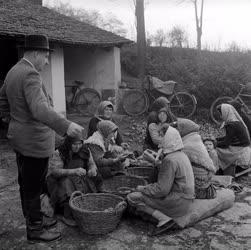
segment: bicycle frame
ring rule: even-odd
[[[242,92],[245,88],[247,86],[240,84],[241,86],[241,88],[239,92],[235,98],[233,99],[236,101],[240,102],[244,109],[248,114],[251,114],[251,109],[247,106],[245,102],[242,98],[242,97],[245,98],[251,98],[251,95],[247,94],[243,94]]]
[[[71,92],[73,95],[70,101],[71,102],[67,102],[71,105],[73,105],[75,101],[77,94],[84,86],[84,82],[80,81],[76,81],[78,80],[72,82],[74,83],[66,85],[65,84],[65,88],[71,88]]]

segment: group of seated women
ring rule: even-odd
[[[138,186],[135,191],[128,195],[127,199],[129,204],[138,212],[152,217],[158,221],[156,228],[152,235],[158,235],[174,225],[174,219],[186,214],[194,199],[215,199],[216,191],[211,182],[213,175],[221,169],[226,174],[230,166],[234,165],[243,168],[249,168],[251,161],[251,154],[249,130],[238,113],[231,104],[222,104],[219,108],[224,124],[226,135],[215,140],[209,137],[204,140],[205,146],[199,132],[199,126],[191,120],[174,117],[169,110],[169,103],[166,98],[160,97],[153,104],[148,118],[145,142],[142,148],[158,151],[158,160],[155,166],[158,170],[158,177],[155,182],[144,186]],[[127,156],[123,151],[129,146],[123,142],[118,129],[112,118],[114,108],[112,102],[104,101],[99,105],[98,114],[90,120],[87,139],[79,138],[66,138],[63,144],[56,150],[51,162],[47,179],[48,189],[52,203],[57,212],[62,213],[62,219],[68,225],[75,226],[68,201],[73,191],[79,190],[84,193],[95,192],[102,192],[102,180],[123,171],[123,163]]]

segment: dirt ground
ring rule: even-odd
[[[137,250],[146,249],[154,249],[158,250],[167,249],[236,249],[251,249],[251,176],[241,178],[237,181],[244,185],[244,191],[240,195],[236,196],[236,201],[233,207],[214,216],[204,220],[191,227],[165,235],[157,237],[151,237],[147,236],[148,231],[154,226],[136,218],[123,218],[117,229],[108,235],[102,236],[89,236],[80,232],[75,228],[70,228],[59,222],[56,229],[61,231],[63,238],[61,241],[48,244],[41,243],[33,245],[29,245],[26,240],[25,229],[25,223],[22,215],[17,180],[17,171],[14,154],[6,140],[0,140],[0,249],[87,249],[133,249]],[[145,132],[145,117],[132,118],[127,116],[116,116],[115,119],[119,126],[123,137],[130,145],[134,149],[140,150]],[[86,127],[88,123],[89,118],[72,115],[68,118],[75,121]],[[210,125],[202,123],[202,128],[204,134],[214,130]]]

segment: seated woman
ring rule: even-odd
[[[150,135],[150,137],[153,143],[157,148],[158,150],[158,145],[160,144],[163,139],[165,128],[167,128],[169,126],[167,122],[168,114],[168,112],[166,108],[162,108],[157,112],[157,116],[155,122],[150,123],[148,127],[148,131]]]
[[[229,104],[221,104],[218,109],[222,117],[223,122],[223,126],[225,129],[226,135],[221,138],[217,138],[217,147],[216,147],[219,159],[221,169],[225,175],[230,175],[234,176],[236,166],[238,166],[242,169],[246,169],[250,167],[251,160],[250,136],[246,126],[242,119],[238,113],[234,108],[234,107]]]
[[[61,211],[63,215],[62,219],[64,223],[70,226],[75,226],[76,224],[73,219],[69,205],[69,199],[72,193],[77,190],[83,192],[83,193],[96,192],[100,190],[102,182],[102,178],[98,175],[97,168],[91,154],[89,150],[83,143],[83,138],[73,138],[67,137],[62,145],[58,147],[50,161],[49,169],[47,179],[47,183],[48,191],[50,196],[51,202],[56,211]]]
[[[213,162],[208,153],[198,132],[199,130],[199,125],[188,119],[180,118],[177,122],[177,128],[181,135],[184,146],[183,150],[186,154],[191,162],[195,179],[195,197],[198,199],[212,199],[216,197],[216,191],[211,181],[214,174],[215,174],[216,170],[214,166]]]
[[[244,110],[244,109],[243,105],[239,102],[235,100],[229,103],[229,104],[233,106],[236,110],[240,116],[247,127],[250,135],[251,133],[251,118]]]
[[[109,120],[113,122],[114,124],[114,121],[112,117],[114,111],[114,107],[112,103],[109,101],[102,101],[99,105],[97,111],[97,116],[95,116],[91,119],[89,123],[87,136],[88,138],[93,135],[93,133],[97,131],[97,124],[102,120]],[[122,138],[120,134],[117,129],[117,134],[115,138],[115,143],[120,146],[123,143]]]
[[[219,160],[218,155],[216,149],[216,141],[214,137],[212,136],[210,136],[205,138],[204,137],[203,142],[206,148],[208,153],[214,164],[216,171],[220,170],[219,169]]]
[[[113,158],[111,154],[107,154],[109,151],[111,141],[113,140],[118,128],[112,121],[106,120],[102,120],[98,123],[97,127],[97,131],[93,133],[93,135],[83,142],[90,149],[91,153],[99,171],[103,178],[107,178],[111,177],[119,171],[123,171],[123,168],[121,163],[126,159],[126,155],[121,154]],[[105,154],[107,155],[111,155],[111,157],[106,157],[105,159]]]
[[[152,123],[158,124],[159,122],[158,114],[160,110],[164,108],[166,111],[167,117],[165,122],[168,123],[175,121],[176,121],[176,118],[171,114],[169,105],[170,103],[166,97],[161,96],[154,101],[150,109],[150,114],[148,115],[147,122],[146,134],[143,147],[143,150],[150,149],[156,151],[158,150],[158,144],[152,140],[149,129],[149,125]]]
[[[194,197],[194,178],[191,164],[188,158],[182,150],[183,146],[182,140],[177,130],[170,126],[167,130],[160,145],[163,153],[163,159],[159,169],[157,182],[155,183],[137,187],[137,191],[132,193],[127,196],[128,201],[131,206],[136,207],[138,211],[141,211],[150,215],[159,221],[156,229],[153,233],[154,236],[164,232],[176,223],[174,223],[173,219],[185,215],[193,201]]]

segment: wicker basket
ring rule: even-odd
[[[131,167],[127,169],[127,172],[129,175],[141,177],[145,179],[148,183],[152,183],[156,181],[157,177],[157,173],[156,168],[150,167]]]
[[[84,233],[97,235],[98,234],[105,234],[114,230],[118,224],[124,211],[126,210],[127,204],[122,197],[113,194],[103,193],[98,193],[84,194],[76,190],[71,196],[69,203],[72,210],[73,215],[81,231],[85,232]]]
[[[105,180],[104,179],[102,188],[103,192],[111,193],[114,194],[119,195],[125,198],[127,195],[128,194],[135,190],[135,188],[139,185],[146,185],[147,183],[142,177],[138,177],[134,176],[122,175],[124,176],[115,176],[111,178]]]

